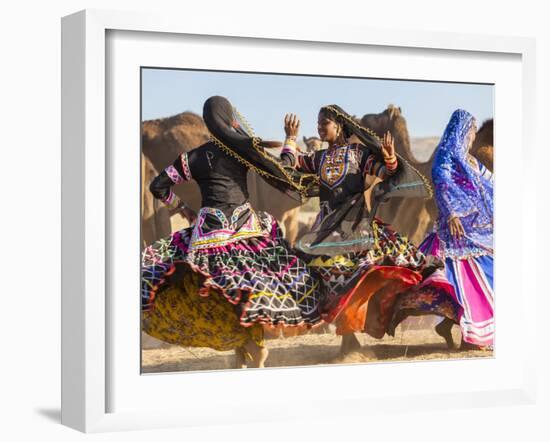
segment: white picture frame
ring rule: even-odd
[[[348,26],[346,33],[335,34],[322,27],[302,28],[281,24],[275,30],[252,22],[238,27],[212,18],[182,22],[175,17],[138,13],[86,10],[63,18],[62,23],[62,412],[62,424],[86,432],[207,425],[214,418],[220,423],[261,421],[296,417],[297,413],[290,407],[285,408],[276,403],[261,410],[248,410],[240,416],[223,416],[210,404],[210,415],[205,415],[206,405],[198,402],[194,408],[179,409],[153,406],[148,409],[113,409],[109,397],[121,376],[110,376],[114,357],[110,340],[112,317],[108,290],[113,258],[108,251],[112,238],[113,209],[110,182],[111,154],[107,148],[110,140],[106,125],[110,117],[109,98],[111,78],[106,75],[109,55],[107,37],[110,32],[135,33],[176,38],[204,36],[247,40],[254,45],[266,42],[273,45],[284,44],[337,45],[342,49],[364,47],[430,50],[432,54],[469,53],[481,60],[484,54],[502,54],[519,60],[521,72],[521,124],[514,129],[521,148],[516,150],[515,160],[527,164],[534,156],[535,45],[533,39],[414,31],[384,33],[373,29]],[[455,392],[404,392],[390,389],[384,396],[376,392],[376,405],[369,403],[367,393],[360,389],[354,394],[332,393],[332,397],[311,397],[299,415],[322,417],[330,408],[330,416],[360,415],[396,409],[395,399],[399,398],[399,408],[404,410],[413,403],[415,410],[507,404],[532,404],[535,400],[536,381],[533,354],[534,339],[525,339],[518,361],[510,370],[510,376],[485,388],[459,386]],[[204,373],[189,379],[200,388],[208,381],[222,389],[228,379],[234,386],[244,382],[243,375],[252,387],[261,385],[266,376],[279,376],[289,382],[309,374],[302,368],[277,370],[252,370],[229,375]],[[520,225],[535,217],[536,195],[533,189],[521,186],[511,192],[521,199]],[[524,310],[536,303],[536,285],[534,279],[522,277],[516,283],[521,292],[518,303]],[[396,368],[380,365],[369,368],[372,372],[404,370],[414,375],[437,368],[433,363],[401,364]],[[508,366],[504,350],[500,359],[497,340],[496,358],[483,367],[472,361],[462,367],[467,370],[505,370]],[[534,256],[532,242],[523,241],[518,258],[526,264],[526,256]],[[522,336],[534,336],[536,327],[534,321],[522,321]],[[346,377],[362,376],[364,365],[343,368]],[[176,382],[176,376],[165,376],[161,378],[164,386]],[[127,371],[128,379],[138,376],[139,366]],[[497,121],[494,135],[512,128],[499,129]],[[336,400],[339,407],[326,407]],[[220,397],[219,408],[228,397]],[[519,227],[516,235],[525,235]],[[511,335],[504,330],[503,337]]]

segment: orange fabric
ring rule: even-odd
[[[370,335],[379,339],[383,337],[387,330],[390,321],[392,317],[396,298],[398,294],[404,292],[409,286],[404,284],[400,281],[391,281],[375,293],[370,299],[368,303],[368,308],[364,327],[364,331]]]
[[[421,275],[417,272],[402,267],[390,266],[378,266],[365,273],[357,285],[344,296],[335,313],[330,316],[335,316],[336,334],[343,334],[365,330],[369,301],[376,293],[378,300],[377,307],[381,307],[386,317],[396,296],[407,288],[418,284],[421,280]],[[378,337],[380,328],[378,323],[372,330]]]

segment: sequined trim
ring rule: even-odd
[[[264,236],[265,232],[262,229],[260,221],[257,215],[248,202],[234,209],[229,221],[221,210],[208,207],[201,208],[198,215],[196,224],[193,230],[190,243],[190,252],[194,249],[202,249],[214,247],[220,247],[245,238]],[[219,222],[222,228],[212,230],[208,230],[205,219],[206,215],[214,216]],[[237,227],[237,223],[242,214],[247,211],[249,212],[248,218],[242,226]]]
[[[178,184],[182,182],[183,182],[183,178],[179,173],[176,168],[172,165],[171,165],[164,169],[168,176],[174,184]]]
[[[189,165],[188,154],[185,152],[180,155],[180,159],[183,173],[183,179],[187,181],[191,181],[192,177]]]
[[[320,171],[320,178],[322,182],[332,189],[341,183],[345,177],[348,169],[348,146],[342,146],[331,149],[325,151],[321,160]]]

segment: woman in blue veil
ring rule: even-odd
[[[437,148],[432,169],[434,195],[439,212],[434,232],[426,238],[420,248],[427,255],[433,255],[443,259],[445,263],[444,271],[437,272],[430,278],[439,280],[441,286],[454,300],[459,307],[455,320],[461,327],[463,348],[492,348],[494,339],[493,249],[493,174],[469,153],[475,137],[477,128],[475,118],[465,110],[458,109],[453,113]],[[421,299],[413,293],[402,294],[395,311],[401,311],[401,317],[393,323],[402,321],[407,306],[410,311],[418,310]],[[452,324],[449,314],[435,329],[449,341]]]

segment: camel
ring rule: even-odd
[[[141,194],[141,238],[142,248],[160,238],[167,236],[171,233],[170,222],[170,217],[168,209],[160,201],[156,200],[150,192],[142,191]],[[150,160],[141,153],[141,189],[147,189],[149,184],[158,173],[152,164]]]
[[[146,245],[170,234],[170,219],[167,210],[162,203],[154,199],[148,189],[148,185],[156,175],[158,170],[162,170],[170,164],[183,152],[189,151],[205,143],[209,138],[209,133],[201,117],[191,112],[184,112],[172,117],[146,121],[142,123],[142,239]],[[298,231],[298,219],[300,204],[272,187],[254,173],[250,171],[248,179],[251,205],[257,210],[264,210],[272,214],[284,228],[286,239],[293,245]],[[257,346],[252,340],[236,349],[236,367],[240,368],[249,365],[253,367],[263,367],[267,354],[267,349]],[[198,211],[201,205],[200,191],[197,184],[193,181],[174,186],[173,191],[194,210]],[[289,327],[287,334],[299,333],[298,329],[291,331]],[[268,326],[265,331],[269,333]]]
[[[323,148],[323,144],[325,144],[319,137],[315,136],[307,137],[303,136],[303,142],[306,147],[307,152],[310,152],[320,150]]]
[[[209,133],[201,117],[191,112],[185,112],[171,117],[142,122],[142,151],[158,171],[162,170],[174,161],[180,153],[194,149],[209,140]],[[286,238],[290,244],[294,244],[298,231],[299,203],[290,198],[272,187],[254,173],[250,171],[248,181],[251,205],[257,210],[262,210],[271,213],[284,228]],[[200,190],[194,181],[180,184],[172,189],[191,208],[196,211],[200,208],[201,203]],[[141,192],[148,192],[148,188],[144,187]]]
[[[389,223],[400,233],[407,236],[413,243],[418,244],[423,240],[425,236],[432,228],[437,216],[437,207],[434,199],[408,198],[410,199],[395,198],[380,206],[378,216],[384,221]],[[432,187],[431,171],[435,150],[427,161],[421,162],[417,160],[412,151],[409,135],[405,119],[400,108],[390,104],[381,114],[366,114],[361,120],[362,124],[370,128],[380,136],[387,130],[391,132],[395,139],[396,152],[426,177]],[[488,169],[493,170],[493,119],[485,121],[477,133],[472,148],[472,155],[480,160]]]
[[[428,232],[432,230],[437,214],[437,207],[434,199],[405,198],[395,198],[380,206],[377,215],[384,221],[389,223],[400,233],[408,237],[413,243],[418,244],[422,241]],[[427,161],[419,162],[412,151],[408,129],[400,108],[390,104],[386,110],[379,114],[366,114],[362,119],[362,124],[374,130],[376,134],[380,136],[387,130],[391,132],[395,139],[396,152],[407,161],[428,179],[429,184],[433,186],[431,173],[436,147]],[[493,119],[485,121],[477,133],[472,150],[472,155],[479,159],[488,169],[493,170]]]
[[[408,198],[394,198],[379,207],[377,216],[394,227],[400,234],[407,236],[414,244],[419,244],[432,227],[437,215],[437,208],[434,199]],[[400,108],[390,104],[381,114],[367,114],[362,117],[361,123],[375,132],[379,137],[389,130],[395,139],[396,152],[405,159],[431,182],[431,167],[434,155],[426,162],[419,162],[415,157],[411,149],[410,139],[406,121]]]
[[[142,241],[144,245],[150,244],[163,237],[167,236],[171,233],[169,212],[161,202],[155,199],[148,190],[149,184],[158,173],[170,164],[182,153],[198,147],[208,141],[209,133],[201,117],[191,112],[185,112],[171,117],[142,122]],[[267,350],[258,346],[254,341],[249,340],[241,347],[236,348],[236,368],[242,368],[248,365],[252,367],[263,367],[267,354]],[[201,202],[200,192],[198,186],[195,182],[187,182],[174,187],[174,192],[196,211],[200,208]]]
[[[173,162],[181,153],[189,151],[207,142],[209,138],[209,133],[201,117],[191,112],[184,112],[171,117],[145,121],[142,124],[142,153],[149,159],[156,170],[161,171]],[[199,211],[201,203],[200,190],[195,182],[191,181],[174,186],[173,190],[192,210]],[[149,195],[148,183],[141,191]]]
[[[437,207],[434,199],[404,198],[396,198],[380,206],[378,216],[384,221],[388,222],[400,233],[406,235],[413,243],[418,244],[424,239],[426,233],[430,231],[437,216]],[[433,186],[431,173],[436,147],[427,161],[421,162],[416,159],[412,151],[406,121],[400,108],[390,104],[381,114],[366,114],[361,120],[363,125],[372,129],[380,136],[388,130],[394,135],[396,151],[429,180],[429,184]],[[472,147],[471,153],[490,170],[493,171],[493,118],[484,122],[478,131]],[[354,335],[343,335],[341,351],[345,353],[360,348],[360,344]],[[447,323],[436,326],[436,332],[447,341],[447,345],[451,348],[452,342]]]
[[[486,119],[479,129],[474,140],[471,152],[473,156],[477,158],[482,164],[490,170],[493,171],[494,139],[493,135],[494,119]]]

